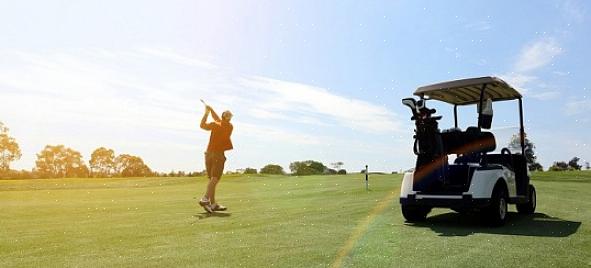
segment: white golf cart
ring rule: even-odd
[[[409,98],[403,99],[402,103],[411,108],[416,127],[415,132],[414,152],[417,156],[416,166],[413,172],[404,174],[400,195],[402,214],[408,222],[424,221],[433,207],[450,208],[459,212],[481,212],[489,224],[499,226],[505,223],[509,204],[516,204],[518,212],[529,214],[534,212],[536,205],[536,189],[531,185],[525,156],[522,98],[520,93],[501,79],[494,77],[481,77],[439,83],[418,88],[414,93],[419,99]],[[491,154],[496,148],[496,142],[493,134],[482,129],[490,129],[493,115],[492,102],[518,100],[519,108],[521,152],[513,154],[508,148],[503,148],[499,154]],[[433,116],[435,109],[428,109],[425,104],[429,100],[437,100],[453,105],[455,127],[440,132],[437,122],[442,116]],[[478,118],[477,126],[471,126],[464,130],[458,128],[457,108],[460,106],[477,104]],[[447,163],[450,154],[457,154],[454,163]]]

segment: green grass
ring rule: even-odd
[[[460,215],[443,209],[434,209],[426,223],[412,225],[403,221],[397,199],[401,175],[371,175],[371,191],[365,192],[362,175],[293,177],[281,176],[225,176],[218,188],[220,202],[229,207],[230,211],[209,216],[198,207],[196,198],[202,194],[206,178],[75,179],[29,180],[0,180],[0,267],[24,267],[28,266],[57,267],[242,267],[330,267],[341,253],[343,267],[431,267],[436,266],[459,267],[543,267],[548,266],[571,267],[591,266],[591,172],[535,173],[533,182],[538,190],[538,209],[534,216],[525,216],[511,213],[507,226],[496,228],[484,227],[475,216]],[[348,241],[352,248],[347,250]]]

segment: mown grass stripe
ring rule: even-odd
[[[342,267],[343,262],[350,253],[356,244],[363,236],[366,232],[369,226],[377,216],[381,214],[383,210],[392,205],[394,198],[398,196],[398,191],[392,191],[377,204],[376,205],[364,220],[359,223],[353,231],[349,238],[341,248],[338,253],[331,267]]]

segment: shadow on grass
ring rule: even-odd
[[[232,215],[231,213],[214,212],[212,213],[203,212],[195,215],[193,216],[198,218],[198,220],[201,220],[212,217],[228,217]]]
[[[407,224],[409,226],[429,228],[441,236],[466,236],[479,233],[509,235],[524,236],[553,237],[566,237],[576,233],[582,222],[569,221],[554,217],[549,216],[543,213],[535,213],[531,215],[524,215],[513,212],[509,212],[506,224],[501,227],[492,227],[488,226],[483,222],[478,214],[463,214],[451,212],[428,217],[426,221],[421,223]]]

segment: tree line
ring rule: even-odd
[[[534,149],[536,148],[533,142],[531,142],[526,136],[525,141],[525,156],[528,168],[531,171],[543,171],[543,166],[537,162],[537,157],[535,154]],[[583,166],[578,163],[581,159],[575,156],[571,160],[567,161],[555,161],[548,169],[548,171],[563,171],[578,170],[582,170]],[[511,140],[508,146],[511,151],[521,151],[520,139],[518,135],[514,135]],[[584,166],[587,170],[591,169],[591,166],[589,162],[585,162]]]
[[[84,161],[81,153],[71,148],[61,145],[46,145],[44,149],[36,155],[35,167],[30,171],[23,170],[19,171],[4,169],[1,174],[3,177],[20,178],[63,178],[112,177],[139,177],[154,176],[155,174],[143,161],[140,157],[127,154],[115,155],[113,150],[102,147],[95,149],[92,154],[88,166]]]
[[[152,176],[155,174],[144,162],[140,157],[128,154],[115,155],[114,150],[101,147],[93,151],[88,166],[84,161],[81,153],[71,148],[61,145],[46,145],[36,156],[35,167],[30,171],[24,170],[18,171],[9,169],[11,162],[21,159],[22,154],[19,146],[15,139],[9,135],[9,129],[0,121],[0,177],[23,178],[44,178],[89,177],[137,177]]]
[[[571,160],[567,161],[558,161],[554,162],[552,166],[550,166],[549,170],[552,171],[567,171],[580,170],[584,167],[583,166],[579,164],[580,158],[578,157],[573,157]],[[585,162],[584,165],[587,170],[591,169],[591,166],[589,162]]]
[[[312,175],[343,175],[347,174],[347,170],[340,168],[345,164],[342,162],[336,162],[330,164],[332,168],[326,166],[321,162],[313,160],[307,160],[303,161],[297,161],[290,163],[289,168],[291,172],[291,175],[301,176]],[[238,173],[247,174],[268,174],[285,175],[286,173],[280,165],[274,164],[269,164],[261,168],[259,172],[254,168],[247,168]]]
[[[96,148],[92,153],[88,162],[84,161],[81,153],[73,149],[60,144],[56,145],[46,145],[36,156],[35,166],[31,171],[25,170],[10,170],[10,163],[20,159],[22,155],[19,145],[14,138],[9,135],[9,129],[0,121],[0,178],[68,178],[75,177],[80,178],[95,177],[137,177],[158,176],[169,177],[201,176],[205,175],[206,171],[187,172],[181,171],[165,173],[155,172],[138,156],[127,154],[116,155],[113,149],[102,147]],[[319,161],[308,160],[292,162],[289,167],[292,175],[345,174],[346,170],[341,168],[344,162],[331,163],[331,169]],[[285,175],[286,173],[281,165],[269,164],[258,170],[252,167],[241,170],[240,174],[272,174]]]
[[[14,138],[9,135],[9,129],[0,121],[0,178],[38,178],[95,177],[134,177],[163,176],[168,177],[201,176],[205,175],[206,171],[186,172],[182,171],[166,173],[155,172],[138,156],[127,154],[116,155],[113,149],[101,147],[94,150],[87,165],[79,151],[62,145],[48,145],[36,155],[35,167],[30,171],[24,170],[18,171],[10,169],[10,163],[20,159],[22,155],[19,145]],[[343,162],[331,163],[329,168],[320,161],[310,160],[292,162],[289,166],[292,176],[348,174],[346,170],[342,168]],[[529,139],[525,138],[525,155],[529,171],[543,171],[542,165],[537,162],[537,157],[534,152],[535,146]],[[286,173],[281,165],[269,164],[258,170],[250,167],[236,172],[227,173],[253,174],[272,174],[285,175]],[[579,164],[580,158],[575,157],[568,161],[557,161],[548,169],[552,171],[581,170],[583,166]],[[521,150],[519,136],[515,135],[511,140],[508,147],[513,151]],[[589,162],[584,162],[585,169],[591,169]]]

